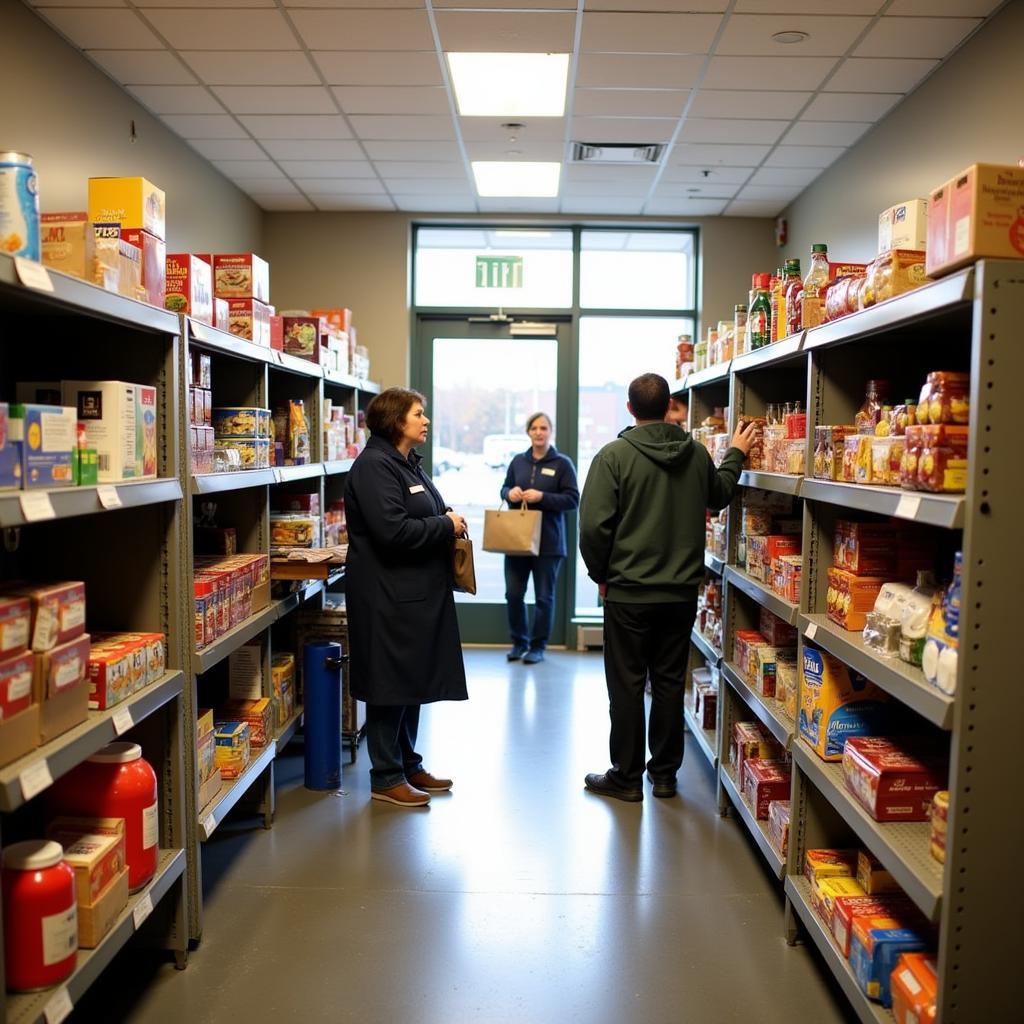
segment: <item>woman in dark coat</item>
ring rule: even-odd
[[[432,793],[450,790],[453,782],[427,773],[415,749],[421,704],[444,700],[465,700],[468,695],[453,593],[452,540],[466,532],[465,519],[448,508],[422,467],[414,446],[426,442],[428,422],[421,393],[403,388],[389,388],[374,398],[366,409],[366,423],[372,435],[348,475],[344,496],[349,540],[346,580],[352,695],[367,702],[366,740],[371,761],[371,797],[404,807],[426,806]]]

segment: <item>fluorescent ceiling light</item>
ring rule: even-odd
[[[565,111],[569,54],[535,53],[448,53],[447,57],[459,112],[461,116],[543,117],[561,117]]]
[[[472,166],[478,195],[484,197],[554,197],[558,195],[561,164],[556,162],[519,162],[473,161]]]

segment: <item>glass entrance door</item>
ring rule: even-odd
[[[511,457],[531,447],[524,426],[531,413],[543,411],[555,422],[554,446],[559,447],[559,422],[568,423],[571,414],[561,409],[557,384],[561,334],[568,329],[568,323],[546,318],[532,336],[512,335],[509,324],[472,319],[437,319],[422,317],[418,329],[419,364],[413,377],[428,399],[427,412],[431,422],[429,440],[423,451],[433,479],[448,505],[467,517],[473,542],[478,591],[476,595],[455,594],[464,642],[503,643],[508,639],[505,599],[504,556],[482,550],[484,511],[499,508],[501,489]],[[564,644],[568,568],[564,564],[558,583],[552,644]],[[526,600],[533,605],[532,582]]]

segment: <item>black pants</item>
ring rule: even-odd
[[[639,787],[642,781],[648,737],[651,756],[646,767],[652,778],[661,781],[674,780],[682,762],[684,738],[683,701],[690,637],[696,614],[694,602],[643,604],[606,602],[604,608],[604,658],[611,721],[610,742],[611,776],[624,787]],[[649,675],[652,694],[649,730],[645,728],[645,686]]]

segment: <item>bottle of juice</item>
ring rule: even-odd
[[[769,292],[769,298],[771,310],[769,343],[774,342],[778,337],[780,308],[784,310],[782,292],[782,286],[784,275],[782,267],[777,269],[770,279]]]
[[[789,297],[794,286],[799,284],[802,289],[802,281],[800,275],[800,267],[798,259],[785,260],[783,278],[781,286],[779,311],[778,334],[773,340],[780,340],[789,334],[789,308],[790,304]]]
[[[824,298],[829,279],[829,270],[827,245],[823,243],[812,244],[811,265],[803,284],[803,292],[801,298],[801,318],[800,329],[806,330],[822,324],[824,316]]]
[[[748,350],[746,346],[746,331],[748,306],[745,304],[737,304],[734,308],[733,335],[733,354],[738,355]]]
[[[748,340],[747,349],[751,351],[768,345],[771,341],[770,329],[771,319],[771,309],[769,296],[770,274],[757,274],[756,279],[757,287],[755,297],[748,312],[747,325],[747,336]]]
[[[786,311],[785,336],[795,334],[801,331],[803,282],[800,273],[800,264],[798,258],[789,262],[789,269],[794,273],[790,274],[787,270],[787,283],[785,287]]]

